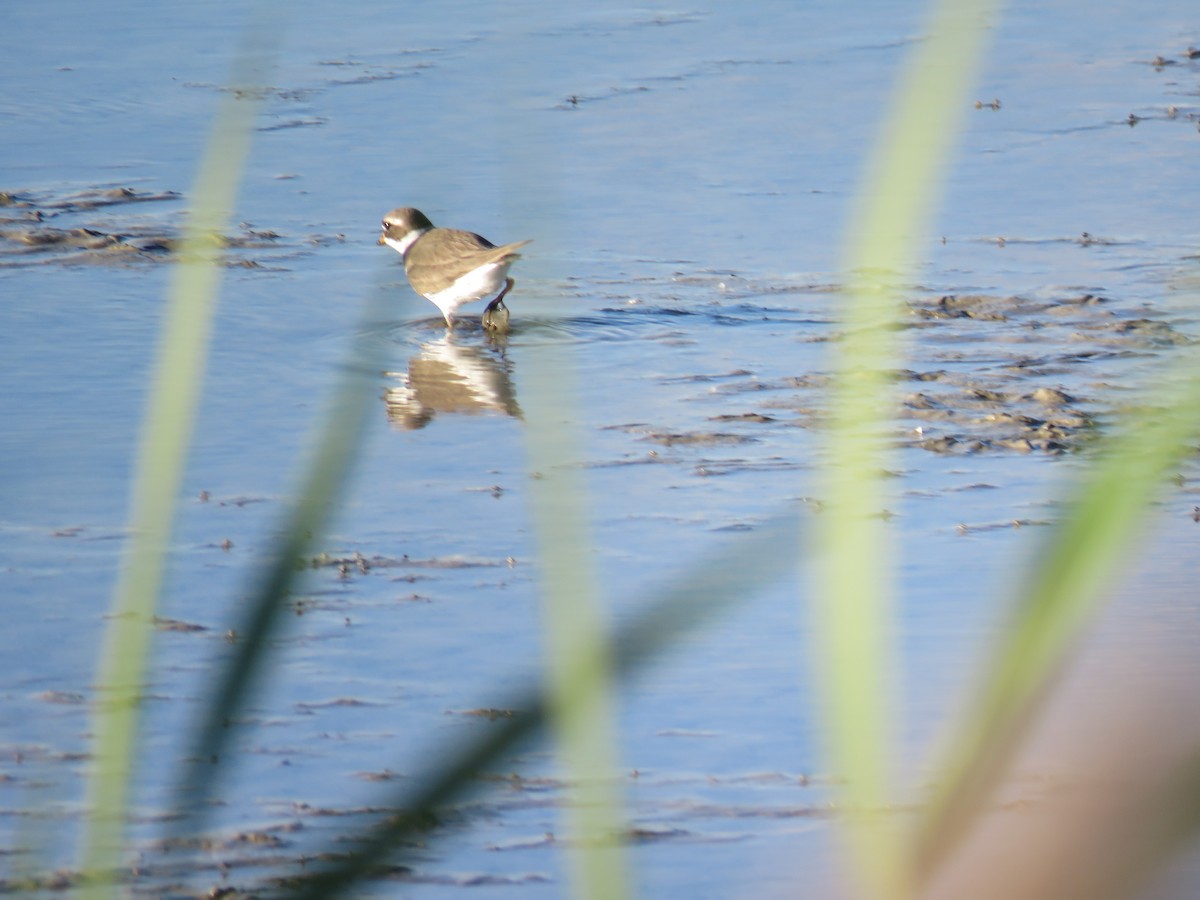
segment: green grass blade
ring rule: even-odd
[[[295,581],[304,574],[300,566],[323,529],[343,490],[375,399],[372,392],[381,366],[372,347],[377,324],[383,320],[392,299],[380,283],[366,309],[329,410],[318,431],[315,449],[303,477],[297,498],[284,523],[278,543],[265,566],[260,581],[235,632],[237,637],[234,651],[219,673],[199,723],[193,749],[185,766],[177,799],[180,816],[175,828],[201,828],[205,801],[211,796],[224,748],[232,735],[229,723],[238,716],[261,679],[264,666],[269,662],[269,642],[279,626]]]
[[[846,780],[842,798],[849,810],[847,835],[863,888],[873,897],[903,896],[908,880],[900,837],[894,826],[871,814],[889,803],[890,696],[895,670],[891,657],[891,550],[880,514],[886,503],[886,425],[893,417],[895,398],[891,374],[902,354],[897,326],[903,311],[901,295],[940,200],[943,172],[958,136],[981,53],[992,4],[978,0],[941,0],[934,4],[925,38],[915,49],[904,70],[891,113],[870,160],[847,241],[844,334],[836,353],[825,476],[826,513],[822,516],[815,618],[823,677],[829,752],[834,767]]]
[[[1161,492],[1165,476],[1191,452],[1200,426],[1200,363],[1194,350],[1185,350],[1161,391],[1168,404],[1166,409],[1140,409],[1127,416],[1104,442],[1068,508],[1069,512],[1048,543],[1018,595],[1022,600],[979,696],[957,732],[918,837],[917,855],[920,872],[927,878],[966,833],[969,822],[982,810],[1082,629],[1104,597],[1105,587],[1113,582],[1124,559],[1135,548],[1150,505]]]
[[[153,633],[153,619],[162,582],[165,560],[195,414],[203,382],[212,317],[220,282],[221,231],[230,216],[249,147],[253,122],[258,110],[256,90],[233,90],[222,96],[192,195],[193,199],[171,280],[166,311],[139,448],[131,506],[132,527],[102,649],[93,722],[93,751],[87,791],[88,819],[83,848],[84,897],[108,895],[120,858],[131,787],[131,772],[137,750],[138,714]],[[234,74],[234,85],[242,89],[260,85],[268,59],[265,53],[241,53]]]
[[[622,835],[625,830],[619,786],[609,648],[597,590],[582,471],[570,413],[576,406],[569,348],[559,346],[542,348],[526,360],[525,401],[527,412],[526,448],[530,467],[533,520],[537,538],[543,613],[546,629],[549,693],[552,700],[551,724],[570,788],[566,814],[574,897],[617,900],[630,894]]]

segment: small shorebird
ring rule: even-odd
[[[382,219],[382,233],[379,243],[388,245],[402,255],[408,280],[414,290],[434,303],[441,311],[449,327],[453,327],[453,316],[460,306],[499,293],[486,307],[482,321],[485,329],[501,331],[507,330],[509,312],[502,299],[513,288],[514,280],[508,276],[508,270],[519,255],[516,251],[530,241],[526,240],[498,246],[475,233],[453,229],[434,227],[431,221],[417,209],[406,207],[392,210]]]

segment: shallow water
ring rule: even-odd
[[[541,640],[523,419],[534,373],[556,359],[573,387],[597,567],[611,616],[795,499],[816,511],[827,348],[838,332],[838,248],[857,177],[921,19],[911,4],[745,4],[687,11],[528,3],[294,8],[230,236],[228,267],[171,562],[148,725],[139,827],[145,893],[254,883],[282,873],[347,822],[370,818],[380,778],[412,776],[426,750],[468,729],[531,673]],[[1151,399],[1162,368],[1198,334],[1194,167],[1200,66],[1181,52],[1200,41],[1190,5],[1172,2],[1134,11],[1014,4],[997,23],[976,94],[986,106],[971,110],[940,215],[911,290],[906,370],[899,374],[891,525],[899,546],[900,760],[915,761],[951,713],[1003,611],[1012,575],[1036,551],[1090,437],[1126,405]],[[75,828],[94,666],[124,534],[130,473],[174,237],[245,8],[232,3],[142,10],[28,5],[9,11],[0,171],[15,204],[0,209],[1,332],[0,551],[11,614],[0,697],[0,846],[14,849]],[[679,648],[622,692],[621,746],[637,883],[645,895],[795,894],[798,868],[811,897],[831,892],[830,780],[814,706],[798,580],[766,591]],[[323,552],[349,563],[314,568],[282,646],[275,680],[256,704],[218,823],[224,844],[181,866],[152,848],[163,785],[293,483],[364,300],[380,277],[396,298],[392,316],[368,335],[388,359],[365,449]],[[553,841],[563,789],[550,752],[539,745],[511,761],[515,779],[463,806],[401,881],[405,896],[438,896],[481,880],[492,895],[563,895],[567,877]],[[448,338],[433,308],[408,290],[398,256],[374,244],[380,215],[401,203],[498,240],[535,239],[514,271],[513,334],[499,347],[469,324]],[[1158,601],[1130,588],[1116,615],[1153,621],[1191,599],[1196,471],[1188,468],[1145,555]],[[1194,614],[1151,640],[1159,650],[1194,636]],[[50,868],[71,863],[69,840],[47,849]],[[26,853],[11,853],[12,871],[35,865]]]

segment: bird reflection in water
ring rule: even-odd
[[[459,342],[453,333],[421,345],[420,351],[409,360],[407,372],[384,373],[397,382],[385,389],[384,398],[388,419],[393,425],[408,430],[423,428],[439,413],[475,414],[500,413],[520,418],[521,414],[510,375],[511,366],[505,356],[502,344],[474,345]]]

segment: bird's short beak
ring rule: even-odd
[[[385,245],[386,243],[384,235],[381,234],[377,241],[377,244],[381,245]]]

